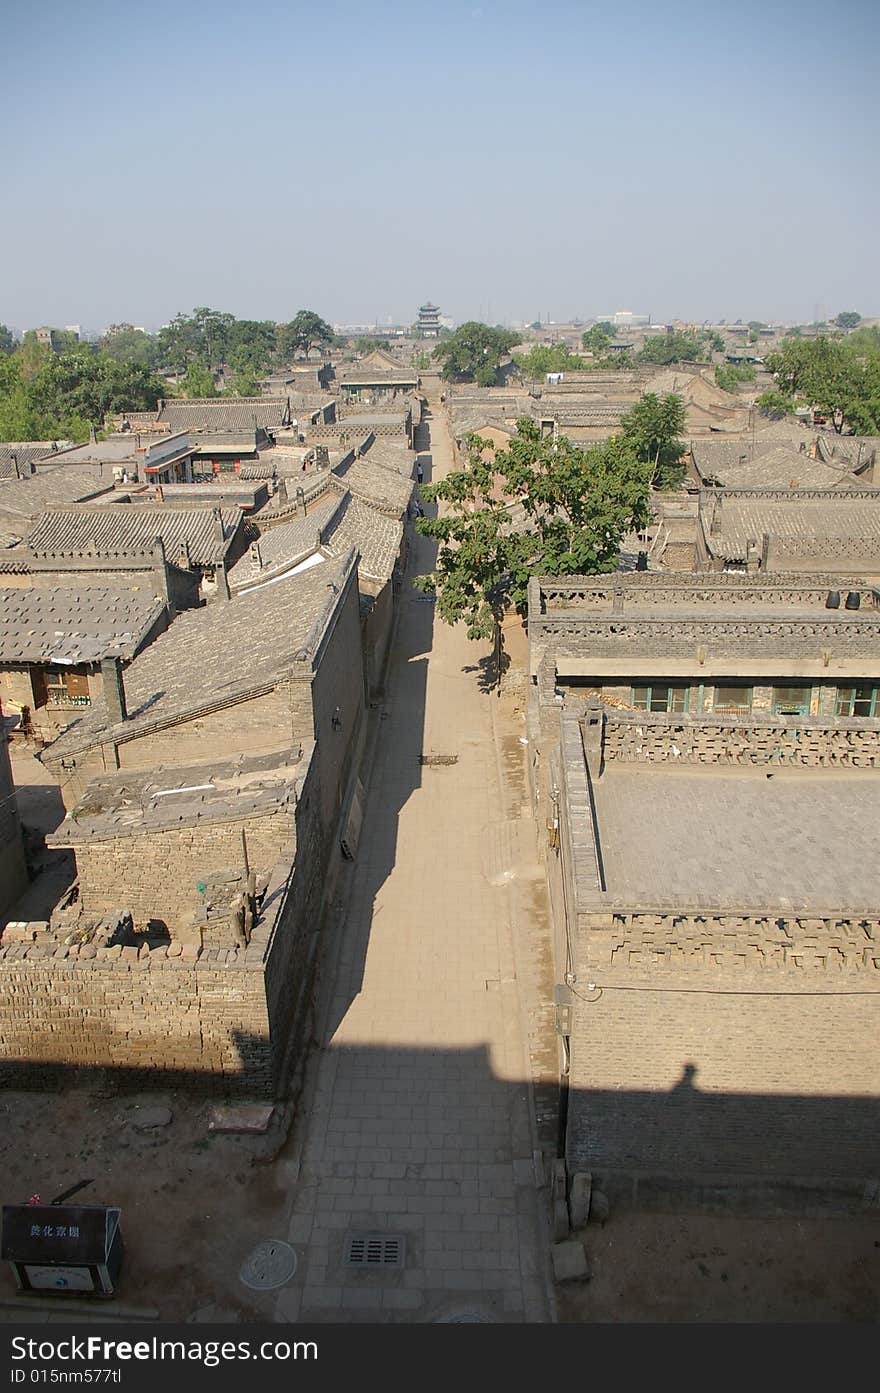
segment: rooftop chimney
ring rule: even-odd
[[[212,508],[212,516],[214,524],[214,534],[219,546],[220,553],[221,555],[225,547],[225,537],[221,511],[219,507]]]
[[[127,708],[122,673],[122,665],[119,657],[102,659],[101,666],[104,697],[110,724],[115,725],[124,722],[127,718]]]

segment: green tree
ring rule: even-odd
[[[704,344],[710,351],[723,352],[725,347],[724,339],[718,331],[714,330],[704,330],[701,336]]]
[[[597,357],[604,357],[615,337],[616,333],[615,327],[607,321],[602,321],[595,324],[582,335],[582,345],[585,350],[592,353]]]
[[[855,329],[861,321],[862,317],[859,313],[852,311],[846,311],[838,314],[833,322],[840,328],[845,331]]]
[[[190,315],[178,314],[169,324],[161,329],[158,337],[160,361],[164,367],[177,373],[184,373],[196,359],[203,361],[211,370],[216,370],[227,361],[234,315],[204,307],[196,307]]]
[[[100,351],[117,362],[132,362],[151,369],[158,367],[161,356],[158,341],[140,330],[127,323],[112,324],[98,342]]]
[[[717,385],[727,392],[735,393],[740,386],[751,384],[755,382],[756,376],[754,368],[748,365],[727,364],[717,366],[715,370],[715,378]]]
[[[11,330],[4,324],[0,323],[0,354],[5,355],[11,354],[14,350],[15,346],[15,342]]]
[[[647,337],[638,355],[638,361],[647,364],[666,365],[677,362],[705,361],[707,355],[705,345],[702,338],[693,333],[677,331],[672,333],[654,335]]]
[[[205,361],[195,361],[191,362],[182,381],[183,395],[188,398],[211,398],[219,395],[213,373]]]
[[[250,374],[259,377],[266,374],[275,362],[277,350],[275,323],[268,321],[234,320],[229,327],[227,339],[227,363],[239,374]]]
[[[519,333],[491,327],[476,321],[468,321],[457,329],[433,350],[433,359],[442,364],[442,377],[447,381],[472,380],[487,387],[496,383],[499,364],[519,340]]]
[[[523,376],[529,379],[540,379],[549,373],[583,370],[589,366],[588,362],[580,357],[572,354],[562,345],[534,345],[527,353],[515,355],[513,360]]]
[[[680,459],[686,446],[680,437],[686,422],[685,404],[680,396],[670,393],[659,397],[653,393],[645,393],[632,409],[621,418],[622,437],[634,450],[638,460],[650,467],[650,479],[653,486],[660,489],[671,489],[680,485],[684,472],[684,466]]]
[[[440,543],[434,570],[416,581],[421,590],[437,595],[440,618],[447,623],[465,622],[470,639],[493,638],[500,658],[501,621],[510,607],[525,615],[529,577],[539,574],[560,575],[601,572],[616,567],[622,538],[631,528],[644,526],[648,516],[649,471],[628,441],[616,438],[583,450],[564,438],[543,437],[536,421],[522,417],[508,448],[502,450],[476,435],[467,436],[468,466],[423,489],[424,497],[446,504],[443,516],[419,518],[416,530]]]
[[[260,396],[261,387],[260,380],[251,369],[246,367],[235,373],[230,387],[224,391],[223,396],[246,397]]]
[[[386,339],[378,339],[365,336],[359,336],[354,343],[354,348],[357,353],[365,355],[377,350],[390,350],[390,342]]]
[[[756,400],[757,409],[761,415],[774,419],[780,419],[786,415],[794,412],[795,404],[791,397],[780,391],[769,390],[758,396]]]
[[[333,329],[318,314],[311,310],[300,310],[289,323],[278,326],[277,333],[278,353],[286,360],[291,360],[300,352],[308,359],[313,347],[329,347],[334,339]]]

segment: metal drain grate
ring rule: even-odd
[[[406,1241],[405,1235],[355,1232],[346,1236],[343,1262],[345,1266],[368,1270],[384,1270],[403,1267],[405,1262]]]
[[[458,762],[458,755],[444,754],[422,754],[419,758],[420,765],[434,766],[453,765]]]

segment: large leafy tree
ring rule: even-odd
[[[845,331],[855,329],[861,321],[862,317],[858,312],[852,311],[845,311],[839,313],[836,317],[834,323],[841,329]]]
[[[99,350],[117,362],[131,362],[150,369],[158,367],[161,356],[158,340],[135,328],[130,323],[118,323],[110,326],[99,341]]]
[[[196,307],[190,315],[179,314],[167,325],[160,330],[158,338],[162,366],[178,373],[185,373],[192,361],[201,360],[213,371],[227,362],[232,328],[236,321],[233,315],[204,307]]]
[[[462,325],[440,343],[433,351],[433,359],[442,364],[442,376],[446,381],[472,380],[483,386],[495,385],[501,360],[508,355],[521,336],[517,333],[470,320]]]
[[[528,581],[535,574],[563,575],[601,572],[616,567],[622,537],[632,528],[644,526],[648,515],[649,469],[638,459],[631,443],[619,438],[582,450],[566,439],[543,436],[537,423],[522,417],[509,446],[502,450],[476,435],[467,437],[468,460],[466,467],[423,489],[424,497],[446,504],[442,515],[418,519],[418,532],[439,542],[434,571],[416,581],[420,588],[437,596],[439,616],[447,623],[465,622],[470,639],[493,638],[499,651],[502,616],[511,608],[526,614]]]
[[[290,360],[300,353],[308,358],[313,347],[328,347],[333,341],[334,335],[331,326],[314,311],[304,309],[299,311],[289,323],[279,325],[277,331],[277,340],[278,352],[283,359]]]
[[[780,392],[787,398],[798,399],[831,418],[836,430],[841,433],[846,426],[857,433],[873,434],[880,431],[880,350],[874,337],[861,329],[846,338],[821,336],[811,339],[785,339],[778,351],[767,356],[766,365],[773,376]]]
[[[595,324],[582,335],[582,344],[584,349],[592,353],[597,357],[601,357],[607,354],[609,348],[616,335],[616,327],[608,321],[600,321]]]
[[[534,345],[527,353],[514,356],[514,361],[525,377],[532,379],[542,378],[548,373],[582,370],[589,366],[588,361],[569,352],[567,348],[561,345]]]
[[[4,324],[0,322],[0,354],[7,355],[13,353],[15,346],[15,342],[11,330]]]
[[[647,337],[638,355],[638,360],[643,363],[665,365],[681,361],[704,361],[709,357],[704,336],[693,333],[676,331],[670,334],[659,334]]]
[[[659,489],[676,488],[682,479],[684,470],[681,458],[685,448],[681,435],[685,428],[686,418],[685,406],[681,396],[671,393],[660,396],[653,393],[645,393],[629,412],[621,418],[621,429],[623,437],[633,448],[639,461],[649,466],[651,483]]]

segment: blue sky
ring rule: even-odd
[[[1,137],[4,216],[0,225],[0,320],[20,327],[46,322],[98,327],[120,319],[153,326],[202,303],[248,317],[284,319],[306,305],[334,321],[410,320],[428,296],[454,317],[510,321],[631,309],[657,318],[809,319],[848,308],[880,315],[876,254],[880,201],[876,85],[880,6],[856,0],[782,2],[663,0],[436,3],[336,0],[317,5],[269,0],[134,4],[129,0],[51,1],[4,15],[0,70],[6,108]]]

